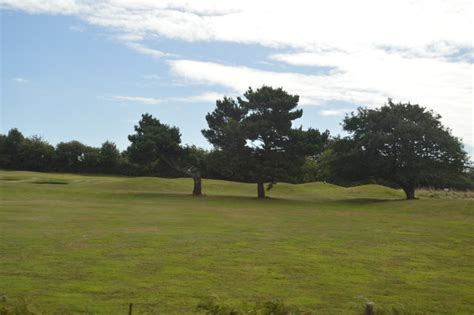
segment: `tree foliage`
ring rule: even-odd
[[[13,169],[17,169],[21,167],[22,163],[20,156],[21,147],[25,139],[22,133],[15,128],[14,128],[9,131],[7,135],[2,137],[0,140],[1,149],[0,152],[0,162],[7,168]]]
[[[187,175],[192,177],[194,181],[193,195],[201,196],[201,171],[198,162],[199,158],[196,148],[192,147],[181,147],[181,135],[178,128],[163,124],[160,121],[149,114],[144,114],[139,122],[135,127],[135,133],[127,137],[131,143],[127,150],[127,154],[131,162],[147,167],[149,170],[157,172],[157,175],[173,176],[179,174]]]
[[[178,128],[163,124],[160,121],[149,114],[143,114],[141,119],[135,127],[134,126],[135,133],[128,136],[128,140],[130,141],[130,145],[127,149],[127,156],[132,163],[148,166],[155,165],[159,163],[166,165],[166,161],[174,158],[180,154],[181,135]]]
[[[285,180],[291,180],[305,162],[305,156],[315,154],[322,149],[324,143],[329,137],[328,131],[322,134],[313,129],[305,131],[301,128],[297,129],[292,128],[292,122],[302,116],[302,109],[296,109],[299,97],[288,93],[281,88],[275,89],[266,85],[256,90],[249,88],[244,94],[244,98],[239,97],[236,101],[230,98],[217,101],[215,110],[206,116],[209,128],[201,132],[213,146],[216,152],[213,154],[214,162],[225,161],[228,170],[232,170],[229,175],[236,173],[235,177],[240,178],[257,183],[258,198],[265,198],[264,183],[270,183],[269,187],[278,181]]]
[[[344,130],[350,133],[350,137],[339,142],[337,150],[339,156],[334,159],[340,163],[346,161],[348,169],[346,173],[356,177],[376,176],[396,183],[404,190],[408,199],[413,199],[415,195],[415,189],[419,184],[432,182],[453,176],[459,176],[464,171],[467,161],[467,156],[459,139],[451,135],[450,130],[444,127],[440,120],[441,116],[432,112],[421,106],[408,103],[394,103],[389,99],[388,104],[377,109],[359,108],[357,113],[345,117],[343,124]]]

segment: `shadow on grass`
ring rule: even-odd
[[[69,184],[69,182],[65,181],[45,180],[41,180],[43,181],[35,181],[30,183],[37,184],[43,184],[60,185],[65,185]]]
[[[173,199],[190,200],[198,202],[202,201],[225,200],[229,200],[256,201],[260,201],[264,202],[267,201],[272,202],[278,200],[282,200],[295,201],[297,200],[278,198],[266,198],[263,200],[253,196],[237,195],[213,194],[204,194],[201,196],[194,196],[190,193],[162,192],[133,192],[124,191],[118,192],[109,193],[110,196],[119,196],[137,198],[143,198],[147,199],[162,198]]]
[[[396,202],[403,202],[407,200],[403,198],[392,199],[386,198],[343,198],[345,199],[340,199],[332,200],[339,203],[354,204],[373,204],[377,203]]]
[[[260,199],[254,196],[246,195],[207,194],[197,197],[189,193],[163,192],[134,192],[124,191],[109,193],[108,195],[115,199],[118,198],[122,199],[151,200],[167,199],[168,200],[188,202],[205,203],[211,203],[230,202],[237,203],[241,202],[246,203],[252,203],[256,205],[306,205],[304,206],[312,205],[316,206],[322,204],[331,206],[332,205],[362,205],[379,204],[393,202],[403,202],[407,200],[403,199],[375,198],[325,198],[309,199],[287,198],[279,196]]]
[[[4,178],[0,178],[1,181],[17,181],[21,180],[19,178],[7,177],[2,177]]]

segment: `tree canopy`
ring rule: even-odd
[[[194,183],[193,195],[201,196],[201,174],[197,161],[199,156],[192,147],[181,147],[181,135],[178,128],[163,124],[160,121],[149,114],[143,114],[141,119],[135,127],[135,133],[127,137],[131,143],[127,150],[127,154],[131,162],[139,164],[157,170],[161,173],[167,172],[174,173],[179,173],[192,176]]]
[[[451,135],[450,130],[444,127],[440,121],[441,116],[432,112],[421,106],[408,103],[394,103],[389,99],[387,104],[377,109],[359,108],[357,113],[353,113],[344,119],[343,127],[351,136],[344,140],[345,144],[338,149],[339,154],[347,158],[341,161],[356,161],[356,163],[351,162],[348,166],[354,166],[358,168],[359,176],[376,176],[393,182],[399,185],[405,192],[407,199],[415,199],[415,189],[419,184],[442,180],[447,177],[460,175],[465,169],[467,161],[467,156],[459,139]]]
[[[264,86],[256,90],[249,88],[244,94],[244,98],[239,97],[236,101],[230,98],[225,98],[216,102],[216,109],[205,117],[210,128],[201,132],[227,162],[228,167],[240,173],[240,177],[257,183],[257,193],[259,198],[265,198],[264,183],[270,183],[269,187],[278,181],[290,179],[295,170],[303,165],[305,155],[312,155],[323,148],[323,142],[328,139],[329,133],[320,134],[318,130],[311,129],[305,132],[302,128],[296,129],[292,128],[292,122],[302,116],[302,110],[297,108],[299,97],[288,93],[281,88],[275,88]]]

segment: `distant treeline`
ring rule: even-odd
[[[26,137],[17,129],[12,129],[5,135],[0,135],[0,169],[58,172],[113,174],[132,176],[190,177],[194,179],[194,195],[201,195],[201,177],[257,183],[258,198],[265,198],[265,192],[279,181],[294,183],[325,181],[346,186],[365,183],[377,183],[404,189],[408,199],[415,198],[415,188],[420,186],[463,190],[474,189],[474,173],[460,140],[441,124],[440,116],[418,105],[395,103],[389,100],[387,104],[377,109],[360,108],[344,118],[342,125],[349,137],[330,137],[329,131],[320,132],[316,129],[292,128],[292,121],[301,117],[304,111],[296,109],[299,97],[288,93],[282,89],[264,86],[256,90],[250,89],[236,100],[226,97],[216,101],[216,109],[207,115],[208,129],[202,130],[202,134],[213,146],[212,151],[181,144],[181,135],[178,128],[164,124],[149,114],[144,114],[128,138],[130,146],[121,152],[114,143],[106,141],[99,147],[88,146],[78,141],[62,142],[54,146],[38,136]]]
[[[25,137],[18,129],[13,128],[6,134],[0,134],[0,169],[51,172],[109,174],[132,176],[152,176],[174,178],[187,176],[182,171],[170,166],[167,162],[158,160],[149,164],[139,164],[131,161],[130,148],[121,152],[113,142],[106,141],[99,147],[90,146],[75,140],[66,142],[61,142],[54,146],[39,136]],[[233,176],[221,158],[220,152],[213,150],[207,150],[194,146],[183,146],[183,155],[198,162],[202,178],[246,181],[242,176]],[[315,161],[311,157],[307,157],[305,164],[299,173],[292,178],[289,182],[298,183],[316,181],[322,179],[318,177]]]

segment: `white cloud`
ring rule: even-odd
[[[70,0],[53,0],[55,1],[47,0],[0,0],[0,8],[8,8],[26,11],[26,12],[31,13],[38,13],[59,14],[63,15],[78,14],[87,14],[91,8],[84,3],[80,1]]]
[[[169,62],[172,72],[188,80],[205,84],[224,86],[239,94],[246,90],[249,86],[256,87],[263,85],[282,86],[290,92],[301,96],[300,105],[319,105],[329,101],[338,100],[368,106],[379,106],[384,104],[389,97],[397,101],[417,103],[434,110],[442,115],[444,123],[451,127],[456,135],[461,136],[466,143],[472,143],[472,109],[472,69],[469,64],[459,63],[451,63],[434,59],[406,58],[381,52],[367,55],[364,60],[354,59],[352,64],[349,56],[338,57],[342,66],[342,70],[334,73],[315,75],[264,71],[246,67],[232,66],[215,63],[189,60],[173,60]],[[333,60],[331,56],[323,56],[322,60],[330,65]],[[364,68],[362,64],[371,65]]]
[[[14,81],[21,84],[24,83],[26,83],[30,81],[24,78],[18,77],[15,78],[13,78],[13,82]]]
[[[354,110],[348,109],[333,109],[331,110],[324,110],[320,111],[320,114],[323,116],[343,116],[349,113]]]
[[[182,97],[177,97],[169,99],[171,101],[190,103],[212,103],[219,99],[222,99],[225,95],[229,95],[228,94],[212,92],[205,92],[200,94]]]
[[[76,32],[81,32],[81,33],[85,31],[87,29],[84,26],[80,25],[72,25],[67,28],[70,30]]]
[[[123,96],[117,95],[119,96],[113,96],[112,99],[113,100],[130,103],[140,103],[152,105],[161,104],[162,100],[156,98],[137,96]]]
[[[144,45],[137,43],[129,42],[131,43],[126,43],[127,47],[128,47],[142,54],[148,55],[155,58],[162,58],[167,56],[171,56],[171,54],[166,53],[159,50],[149,48],[144,46]]]
[[[77,15],[91,24],[109,27],[124,35],[159,36],[190,41],[209,41],[213,40],[246,43],[253,43],[276,47],[283,46],[292,47],[311,51],[337,48],[344,50],[349,47],[367,47],[390,46],[422,51],[437,50],[443,52],[455,50],[457,46],[472,47],[472,3],[468,0],[437,0],[423,1],[401,0],[368,0],[352,1],[348,0],[320,1],[295,0],[291,1],[213,0],[166,0],[162,1],[146,0],[127,1],[123,0],[90,1],[82,0],[0,0],[1,7],[22,10],[33,13],[44,13]]]
[[[126,96],[118,95],[110,97],[105,97],[104,99],[129,103],[140,103],[153,105],[167,103],[214,103],[216,100],[221,99],[228,94],[212,92],[209,91],[198,94],[181,97],[158,98],[138,96]]]
[[[251,86],[256,87],[267,85],[286,88],[289,92],[300,95],[300,104],[305,105],[319,105],[323,102],[337,99],[359,103],[370,103],[384,100],[385,96],[378,95],[355,86],[350,89],[339,86],[338,80],[334,76],[324,75],[310,75],[287,72],[280,72],[264,71],[252,68],[240,66],[232,66],[209,62],[203,62],[191,60],[173,60],[168,62],[173,73],[193,82],[199,82],[204,84],[217,85],[223,86],[240,95]]]

